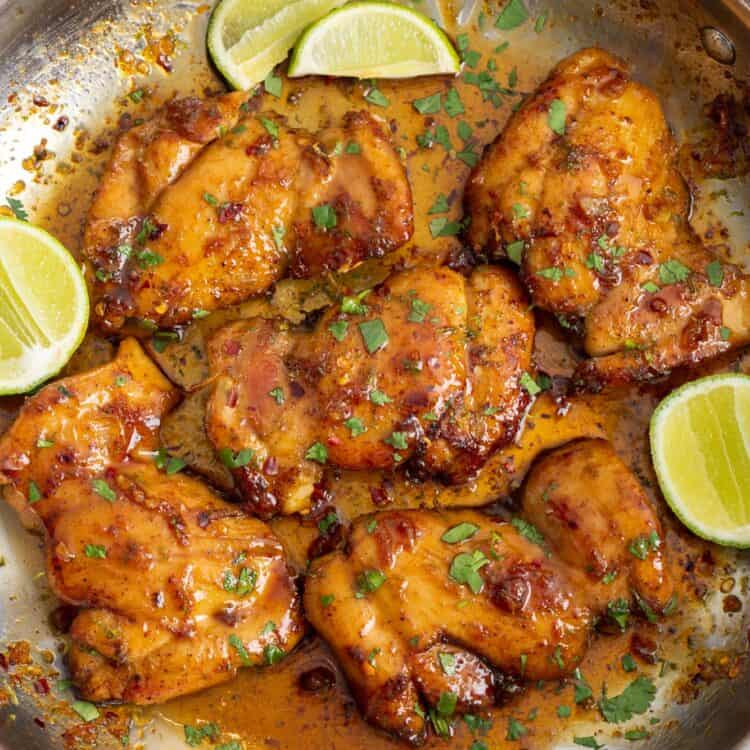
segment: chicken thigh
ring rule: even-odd
[[[466,189],[466,209],[472,220],[466,237],[476,252],[520,260],[521,273],[535,305],[555,313],[564,327],[580,330],[588,359],[573,378],[578,386],[592,389],[658,376],[677,366],[699,362],[750,341],[750,279],[735,266],[722,261],[704,248],[688,223],[690,196],[677,167],[677,148],[654,92],[630,79],[626,65],[600,49],[586,49],[561,62],[533,96],[524,103],[475,168]]]
[[[209,358],[215,381],[206,416],[207,433],[227,465],[232,468],[242,493],[254,512],[263,515],[304,511],[326,464],[357,470],[394,470],[409,462],[414,470],[455,484],[473,475],[495,448],[512,440],[530,398],[521,383],[530,365],[534,322],[523,293],[512,274],[502,268],[478,268],[468,279],[446,268],[423,268],[396,273],[379,286],[328,309],[310,332],[289,330],[288,324],[275,320],[253,319],[234,323],[221,330],[209,345]]]
[[[249,517],[192,478],[174,473],[181,467],[161,458],[156,449],[159,423],[178,395],[133,339],[123,341],[116,359],[101,368],[50,384],[27,402],[15,423],[0,441],[0,482],[6,498],[28,522],[42,525],[47,539],[47,571],[52,589],[62,600],[81,608],[72,625],[69,659],[73,680],[83,697],[95,701],[121,700],[141,704],[156,703],[230,679],[239,667],[277,662],[302,636],[303,628],[297,593],[280,543],[265,524]]]
[[[309,277],[329,271],[346,271],[367,258],[382,256],[406,242],[412,234],[412,198],[405,170],[379,123],[365,112],[349,113],[342,124],[314,134],[289,128],[276,114],[250,112],[255,102],[241,92],[204,100],[189,98],[170,102],[151,119],[120,136],[91,207],[84,236],[83,251],[94,267],[93,308],[97,322],[107,330],[119,330],[132,318],[141,322],[141,329],[186,323],[195,315],[231,305],[263,292],[288,271],[294,276]]]
[[[508,523],[471,511],[390,511],[357,520],[345,548],[314,560],[305,586],[304,604],[308,619],[334,649],[367,720],[410,741],[419,742],[425,736],[428,715],[436,731],[444,734],[453,714],[489,707],[495,702],[499,673],[520,680],[556,679],[574,672],[586,650],[596,617],[609,617],[623,628],[638,607],[650,620],[672,609],[672,581],[661,542],[661,527],[639,484],[605,441],[585,440],[552,452],[534,466],[524,489],[522,512]]]

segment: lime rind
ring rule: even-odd
[[[298,0],[291,2],[267,1],[265,5],[257,0],[223,0],[215,8],[209,21],[207,35],[207,44],[210,56],[217,68],[232,87],[239,90],[247,90],[263,80],[273,70],[274,66],[283,61],[299,36],[305,28],[341,4],[346,0]]]
[[[71,255],[52,235],[26,222],[0,217],[0,351],[0,396],[28,392],[59,372],[79,346],[87,330],[89,313],[89,300],[85,282],[80,269]]]
[[[295,45],[289,65],[288,76],[322,75],[364,78],[404,78],[438,74],[456,74],[460,67],[460,59],[449,38],[432,20],[418,12],[402,6],[376,0],[360,0],[333,11],[309,27]]]
[[[689,383],[676,390],[661,402],[652,416],[650,427],[651,452],[656,473],[663,495],[677,517],[696,535],[721,545],[743,548],[750,548],[750,375],[730,373],[703,378]]]

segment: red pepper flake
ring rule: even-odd
[[[224,224],[230,221],[237,221],[242,213],[243,207],[242,203],[229,202],[222,205],[219,211],[218,220],[220,224]]]

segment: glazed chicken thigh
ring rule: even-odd
[[[94,268],[93,309],[98,323],[106,330],[120,330],[130,318],[150,326],[172,326],[190,321],[194,314],[232,305],[266,290],[288,271],[296,277],[311,277],[327,271],[346,271],[367,258],[382,256],[406,242],[412,234],[412,198],[404,168],[379,123],[365,112],[349,113],[342,124],[314,134],[289,128],[275,113],[250,111],[256,103],[241,92],[204,100],[190,98],[170,102],[151,119],[127,131],[119,138],[90,210],[82,249]]]
[[[472,220],[466,237],[476,252],[519,259],[522,274],[535,305],[555,313],[564,327],[580,330],[588,359],[574,377],[580,387],[595,388],[658,376],[679,365],[699,362],[750,341],[750,279],[703,247],[688,223],[690,196],[677,167],[677,148],[654,92],[630,79],[626,65],[602,50],[588,48],[563,61],[513,117],[474,170],[466,189],[466,209]]]
[[[174,472],[168,461],[161,471],[155,462],[159,421],[178,395],[133,339],[123,341],[116,359],[101,368],[50,384],[27,402],[15,423],[0,441],[0,486],[5,485],[5,496],[27,522],[42,524],[46,535],[47,571],[52,590],[64,601],[81,608],[72,624],[69,660],[73,680],[83,697],[97,701],[121,700],[141,704],[156,703],[230,679],[239,667],[274,663],[302,637],[303,628],[297,593],[280,543],[266,525],[220,499],[202,483]]]
[[[458,483],[473,475],[493,450],[514,437],[529,398],[520,381],[530,365],[534,323],[522,291],[510,271],[487,267],[476,270],[468,279],[446,268],[423,268],[396,273],[376,288],[344,299],[324,313],[311,332],[289,330],[288,324],[277,320],[254,319],[237,322],[219,331],[208,348],[215,389],[207,407],[206,421],[208,436],[233,471],[240,490],[254,512],[264,515],[308,510],[314,485],[320,480],[325,463],[353,470],[395,470],[409,462],[414,470]]]
[[[631,596],[653,617],[667,609],[673,589],[660,541],[661,527],[636,480],[604,441],[587,440],[549,454],[533,469],[524,492],[522,514],[508,523],[471,511],[392,511],[361,518],[354,525],[346,547],[314,561],[306,583],[304,601],[307,618],[335,650],[367,720],[414,743],[423,740],[429,715],[436,729],[453,714],[485,708],[495,703],[498,672],[521,680],[554,679],[573,673],[585,653],[595,616],[605,615],[612,600],[627,610]]]

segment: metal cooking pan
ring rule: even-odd
[[[138,34],[145,16],[154,26],[177,25],[185,45],[175,75],[159,85],[165,90],[189,92],[220,84],[206,65],[202,46],[207,14],[199,12],[201,0],[0,0],[0,198],[22,188],[25,203],[37,210],[36,219],[52,227],[71,248],[77,244],[81,203],[87,204],[96,175],[79,173],[68,190],[57,189],[67,184],[65,173],[51,174],[40,165],[52,151],[63,164],[82,128],[91,131],[90,150],[96,151],[96,133],[113,127],[111,101],[128,93],[127,79],[112,62],[132,46],[144,43]],[[636,76],[656,89],[679,136],[693,128],[704,104],[733,79],[750,84],[750,0],[545,0],[526,0],[532,11],[549,8],[562,20],[540,54],[544,69],[579,47],[598,43],[630,61]],[[0,643],[22,639],[58,654],[60,669],[59,642],[46,622],[51,600],[44,581],[40,541],[23,530],[12,513],[4,505],[0,509],[0,551],[6,563],[0,570]],[[718,681],[705,688],[697,700],[684,706],[669,707],[667,715],[675,721],[640,747],[687,750],[750,748],[750,665],[731,681]],[[18,695],[19,704],[0,706],[0,748],[11,750],[49,750],[64,747],[56,731],[38,725],[39,705]],[[49,101],[65,101],[64,112],[77,127],[58,132],[49,126],[59,112],[31,113],[24,104],[30,87],[37,94],[50,93]],[[750,228],[747,218],[730,226],[733,257],[746,262]],[[717,644],[747,643],[747,619],[740,615],[715,636]],[[166,727],[150,735],[145,747],[184,747],[176,732]],[[14,405],[0,403],[0,432],[4,429]],[[743,554],[734,557],[738,579],[750,564]],[[748,186],[740,180],[733,191],[748,206]],[[474,2],[452,12],[466,14]],[[28,161],[42,143],[35,160]]]

